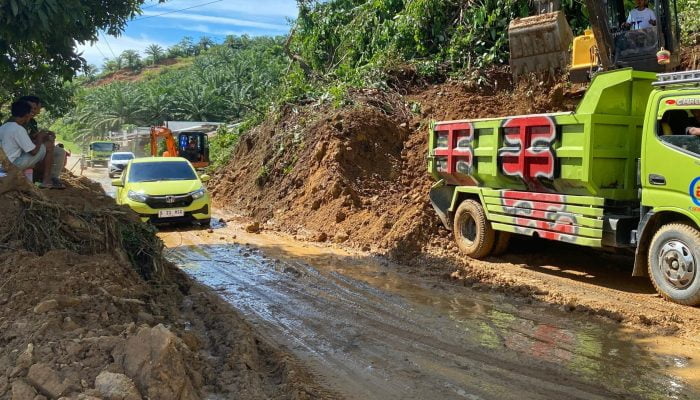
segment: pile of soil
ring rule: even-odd
[[[315,384],[313,378],[288,355],[276,349],[257,334],[224,303],[163,259],[161,254],[162,244],[147,225],[141,224],[131,211],[115,205],[99,186],[83,178],[67,177],[68,190],[39,191],[22,180],[11,177],[0,178],[0,205],[4,218],[0,230],[0,399],[189,399],[212,398],[281,399],[336,398]]]
[[[453,80],[436,84],[423,83],[408,71],[402,71],[400,82],[410,82],[409,87],[397,87],[388,91],[369,89],[350,92],[346,106],[338,108],[325,104],[289,106],[281,110],[279,118],[268,120],[242,137],[227,166],[219,170],[211,186],[217,206],[258,219],[263,225],[319,241],[345,242],[362,249],[388,253],[402,261],[411,258],[432,241],[439,239],[437,219],[427,200],[427,194],[433,182],[426,171],[428,125],[430,121],[501,116],[575,109],[579,95],[563,83],[548,84],[535,82],[514,89],[501,71],[491,79],[499,87],[484,89],[476,88],[468,81]]]

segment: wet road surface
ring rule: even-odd
[[[202,232],[173,232],[160,234],[168,247],[168,257],[194,278],[211,287],[255,324],[264,335],[287,347],[331,387],[354,399],[606,399],[611,398],[696,399],[699,369],[695,360],[675,352],[651,353],[638,337],[616,325],[510,299],[498,294],[484,293],[438,281],[429,281],[400,273],[400,267],[374,257],[286,240],[274,235],[249,235],[237,229],[238,243],[231,243],[231,227],[208,234]]]

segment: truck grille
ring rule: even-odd
[[[177,208],[186,207],[190,205],[193,200],[191,194],[187,194],[183,195],[161,196],[149,196],[146,202],[148,206],[155,209],[170,208]]]

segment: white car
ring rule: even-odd
[[[110,178],[114,178],[116,175],[121,173],[129,162],[130,161],[135,158],[134,154],[131,152],[116,152],[111,154],[108,163],[108,174]]]

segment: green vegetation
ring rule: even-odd
[[[52,108],[59,110],[69,105],[70,91],[62,84],[85,66],[85,62],[75,51],[75,42],[82,43],[98,39],[98,31],[103,30],[112,35],[118,35],[129,19],[138,14],[145,0],[103,1],[98,0],[0,0],[0,108],[14,97],[30,93],[43,97]]]
[[[213,138],[211,155],[216,166],[225,162],[239,137],[283,104],[316,101],[340,107],[349,103],[348,90],[359,87],[387,88],[387,79],[391,71],[399,67],[407,67],[428,78],[450,76],[479,79],[479,84],[490,84],[479,72],[494,65],[508,63],[507,27],[511,19],[531,14],[531,0],[331,0],[327,1],[299,0],[299,17],[293,24],[289,37],[257,38],[230,36],[218,44],[205,36],[196,41],[188,36],[167,50],[153,44],[142,54],[128,50],[105,63],[99,75],[94,67],[87,67],[74,96],[75,108],[52,126],[67,139],[79,142],[130,126],[144,126],[158,124],[165,120],[195,120],[237,123],[236,128],[222,130]],[[692,41],[700,28],[700,7],[697,0],[679,0],[685,41]],[[575,33],[580,33],[587,25],[586,11],[580,0],[562,0],[563,8]],[[140,72],[137,78],[121,80],[122,76],[132,76]],[[62,86],[62,90],[70,91],[75,88]]]

